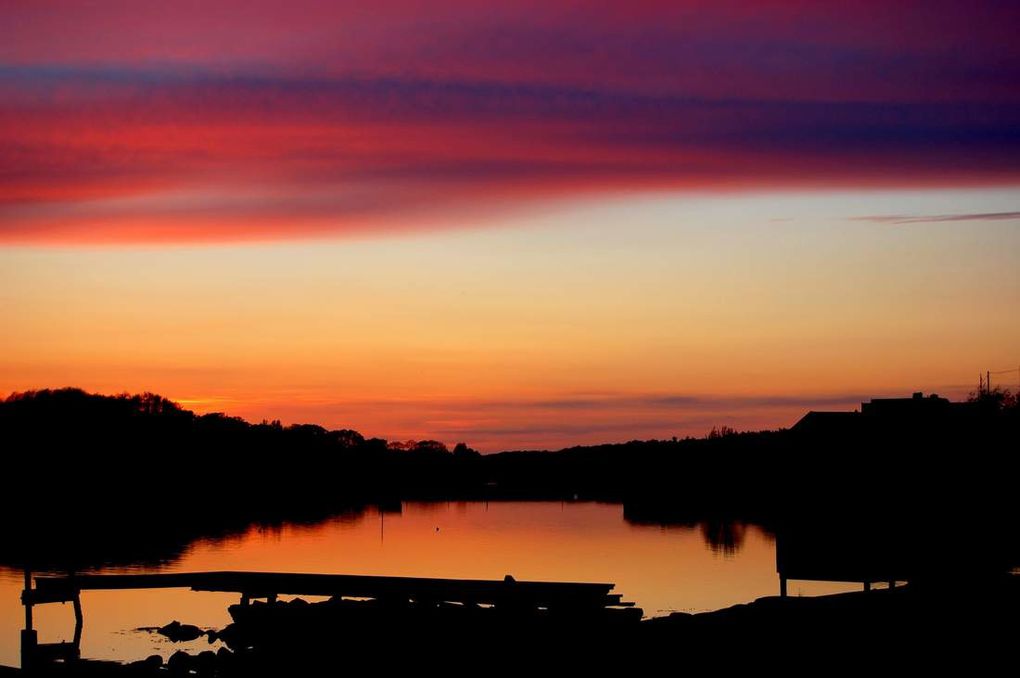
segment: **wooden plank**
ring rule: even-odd
[[[42,590],[38,589],[24,590],[22,593],[22,603],[28,606],[47,603],[60,603],[73,602],[76,598],[78,594],[76,589],[71,588],[62,585]]]
[[[604,606],[609,602],[608,593],[615,585],[605,583],[541,582],[418,578],[347,575],[242,572],[201,572],[197,573],[80,575],[70,577],[38,577],[34,595],[42,597],[66,590],[107,590],[161,588],[190,588],[197,591],[233,592],[254,597],[272,595],[316,595],[376,598],[397,597],[491,604],[514,602],[545,606]]]

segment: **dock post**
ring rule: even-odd
[[[24,591],[21,595],[21,600],[24,604],[24,627],[21,631],[21,671],[31,671],[35,666],[36,650],[39,646],[39,634],[32,626],[32,605],[30,597],[32,588],[32,570],[24,568]]]
[[[787,595],[787,577],[780,575],[780,596],[785,598]]]
[[[83,627],[83,615],[80,597],[80,591],[76,591],[74,598],[72,602],[75,616],[75,626],[74,630],[73,643],[76,651],[80,651],[80,646]]]
[[[25,610],[25,630],[29,631],[33,629],[33,604],[25,597],[32,588],[32,583],[31,572],[27,567],[24,571],[24,589],[23,598]]]
[[[21,633],[21,668],[25,671],[29,671],[34,667],[35,663],[36,652],[38,645],[38,639],[37,632],[33,629],[24,629]]]
[[[28,671],[34,667],[34,660],[38,643],[38,637],[37,632],[33,627],[33,606],[28,597],[23,595],[23,599],[25,608],[25,628],[22,630],[20,639],[21,643],[20,649],[21,653],[21,670]],[[31,571],[26,568],[24,572],[25,588],[27,594],[32,588],[32,582]]]

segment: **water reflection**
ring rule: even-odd
[[[336,573],[484,579],[501,579],[508,573],[521,580],[613,582],[617,591],[643,608],[648,615],[715,609],[777,593],[774,543],[768,532],[751,525],[696,525],[640,524],[626,520],[620,504],[556,502],[443,502],[402,504],[399,511],[372,506],[317,522],[260,524],[228,534],[216,534],[174,548],[157,560],[131,564],[124,553],[116,565],[93,566],[93,572],[181,572],[233,570]],[[228,622],[226,606],[237,602],[236,596],[170,589],[158,591],[91,591],[81,594],[87,622],[81,649],[84,657],[127,660],[174,651],[157,637],[133,629],[163,625],[174,619],[202,627],[222,627]],[[22,613],[19,598],[23,584],[20,570],[0,569],[0,664],[16,664]],[[71,638],[74,618],[68,606],[44,605],[37,608],[35,623],[42,643]]]
[[[711,520],[702,523],[700,528],[703,537],[715,552],[730,556],[735,555],[742,547],[746,536],[747,526],[744,522],[721,520]]]

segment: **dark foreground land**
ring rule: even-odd
[[[329,675],[402,672],[448,675],[613,673],[757,670],[826,675],[852,668],[878,671],[962,668],[969,673],[996,666],[1007,675],[1015,661],[1020,579],[1013,575],[992,580],[916,585],[811,598],[772,597],[710,613],[673,615],[649,620],[591,618],[547,619],[507,611],[501,615],[433,605],[396,609],[387,605],[294,602],[254,603],[233,624],[216,632],[228,647],[194,656],[177,653],[165,665],[155,659],[127,665],[82,661],[45,665],[24,674],[62,676],[208,676]]]

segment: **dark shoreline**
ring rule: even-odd
[[[936,587],[911,585],[895,588],[812,597],[769,597],[711,612],[691,614],[678,613],[644,620],[633,626],[601,629],[588,627],[581,634],[565,629],[554,638],[502,627],[495,636],[483,629],[421,628],[415,637],[369,638],[354,629],[312,629],[240,652],[223,651],[195,656],[178,655],[166,664],[150,660],[127,664],[83,660],[26,671],[0,666],[0,675],[122,676],[207,675],[211,676],[316,675],[323,671],[369,669],[376,665],[377,654],[399,650],[403,656],[391,656],[383,665],[408,670],[444,670],[459,675],[473,673],[490,658],[498,655],[502,666],[523,670],[539,661],[545,669],[660,668],[693,651],[687,661],[693,666],[709,668],[721,661],[728,667],[753,666],[762,655],[788,645],[798,648],[796,655],[787,659],[789,669],[810,669],[797,660],[825,661],[828,666],[837,655],[851,663],[879,660],[936,667],[944,659],[972,659],[975,663],[1009,657],[1018,626],[1014,613],[1020,600],[1020,577],[1014,575],[979,581],[962,581]],[[331,637],[358,643],[359,652],[350,656],[337,655]],[[614,649],[610,655],[592,652],[592,643]],[[518,647],[517,653],[509,656],[499,648]],[[737,656],[717,655],[740,647]],[[451,632],[459,640],[455,646],[448,643]],[[442,646],[449,656],[428,649]]]
[[[374,506],[385,512],[408,500],[591,500],[623,503],[627,521],[644,524],[753,523],[773,532],[850,532],[881,529],[893,535],[911,532],[919,543],[933,539],[925,525],[952,526],[995,550],[994,559],[1007,558],[1020,565],[1020,544],[1010,538],[1019,516],[1014,479],[1020,476],[1020,407],[995,400],[955,403],[935,398],[907,398],[855,413],[811,413],[792,429],[749,433],[719,432],[702,439],[656,440],[565,449],[558,452],[511,452],[482,456],[462,444],[451,453],[435,440],[395,447],[349,430],[330,431],[314,425],[282,427],[277,422],[252,424],[222,415],[196,415],[156,395],[107,397],[68,389],[28,393],[0,402],[0,436],[11,475],[38,492],[0,494],[0,515],[6,516],[0,563],[37,569],[80,569],[131,562],[157,564],[173,558],[193,540],[234,534],[253,525],[312,522]]]

